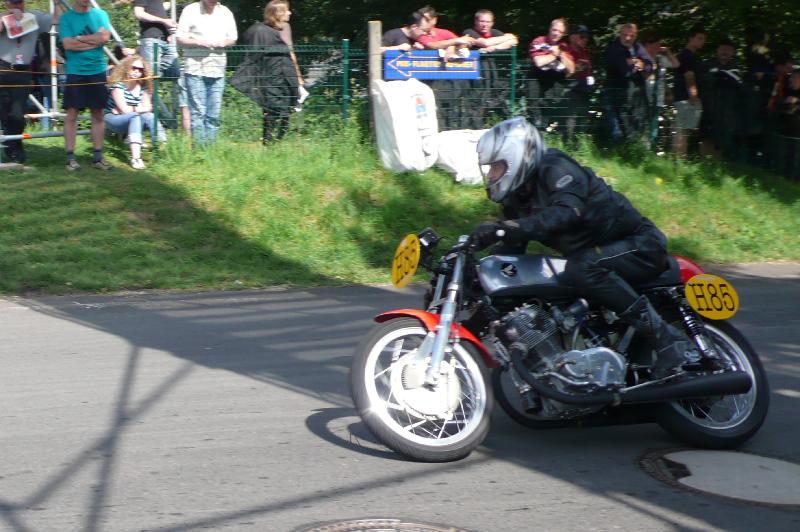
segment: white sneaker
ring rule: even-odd
[[[146,167],[142,159],[140,158],[133,158],[135,159],[131,159],[131,166],[133,169],[140,170],[145,169]]]

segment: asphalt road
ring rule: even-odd
[[[378,286],[329,289],[0,299],[0,530],[27,531],[212,529],[290,531],[311,523],[371,517],[396,517],[481,531],[534,530],[800,530],[800,512],[737,504],[663,485],[639,469],[638,458],[647,451],[680,446],[656,425],[532,431],[516,425],[497,409],[489,437],[480,449],[461,462],[437,465],[407,462],[374,442],[354,412],[346,384],[351,352],[378,312],[417,303],[420,293],[401,293]],[[800,299],[800,266],[763,265],[725,272],[740,292],[743,308],[734,321],[761,353],[772,383],[771,411],[765,425],[743,450],[800,463],[800,343],[797,304]]]

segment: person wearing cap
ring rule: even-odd
[[[568,113],[566,98],[567,87],[565,81],[574,73],[575,65],[571,55],[565,49],[563,40],[567,32],[567,22],[563,19],[559,18],[552,21],[547,34],[537,37],[530,43],[529,54],[531,61],[530,80],[528,84],[528,104],[532,120],[536,126],[547,129],[557,124],[561,125],[565,124]]]
[[[590,96],[594,89],[595,81],[593,75],[591,58],[589,52],[588,45],[592,35],[586,25],[578,25],[571,28],[567,42],[561,45],[562,49],[571,56],[574,62],[575,68],[567,93],[569,103],[570,115],[566,120],[567,127],[566,132],[567,138],[572,139],[576,133],[588,132],[588,113],[590,105]]]
[[[36,10],[26,10],[24,0],[6,0],[6,9],[0,16],[0,70],[0,124],[5,135],[21,135],[24,131],[28,97],[32,91],[32,70],[31,65],[39,35],[50,30],[53,20],[52,16]],[[21,140],[2,141],[6,148],[2,161],[26,162],[27,157]],[[9,16],[15,21],[21,21],[26,14],[33,16],[38,27],[33,31],[16,36],[23,30],[17,23],[7,24],[2,19]]]

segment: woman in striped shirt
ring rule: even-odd
[[[130,145],[131,155],[131,166],[135,169],[144,169],[145,166],[141,158],[141,149],[143,138],[143,132],[146,128],[153,136],[154,120],[153,109],[151,96],[153,88],[152,83],[152,76],[149,66],[140,55],[131,55],[122,60],[113,70],[109,77],[110,92],[105,117],[106,128],[116,133],[127,134],[127,141]],[[162,142],[165,138],[162,126],[158,126],[158,140]]]

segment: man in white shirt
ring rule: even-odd
[[[219,119],[225,80],[226,56],[224,49],[235,44],[238,37],[235,20],[231,11],[216,0],[200,0],[184,8],[179,19],[176,36],[178,43],[184,50],[184,64],[188,101],[191,117],[192,137],[200,145],[213,143],[216,139],[220,124]]]

